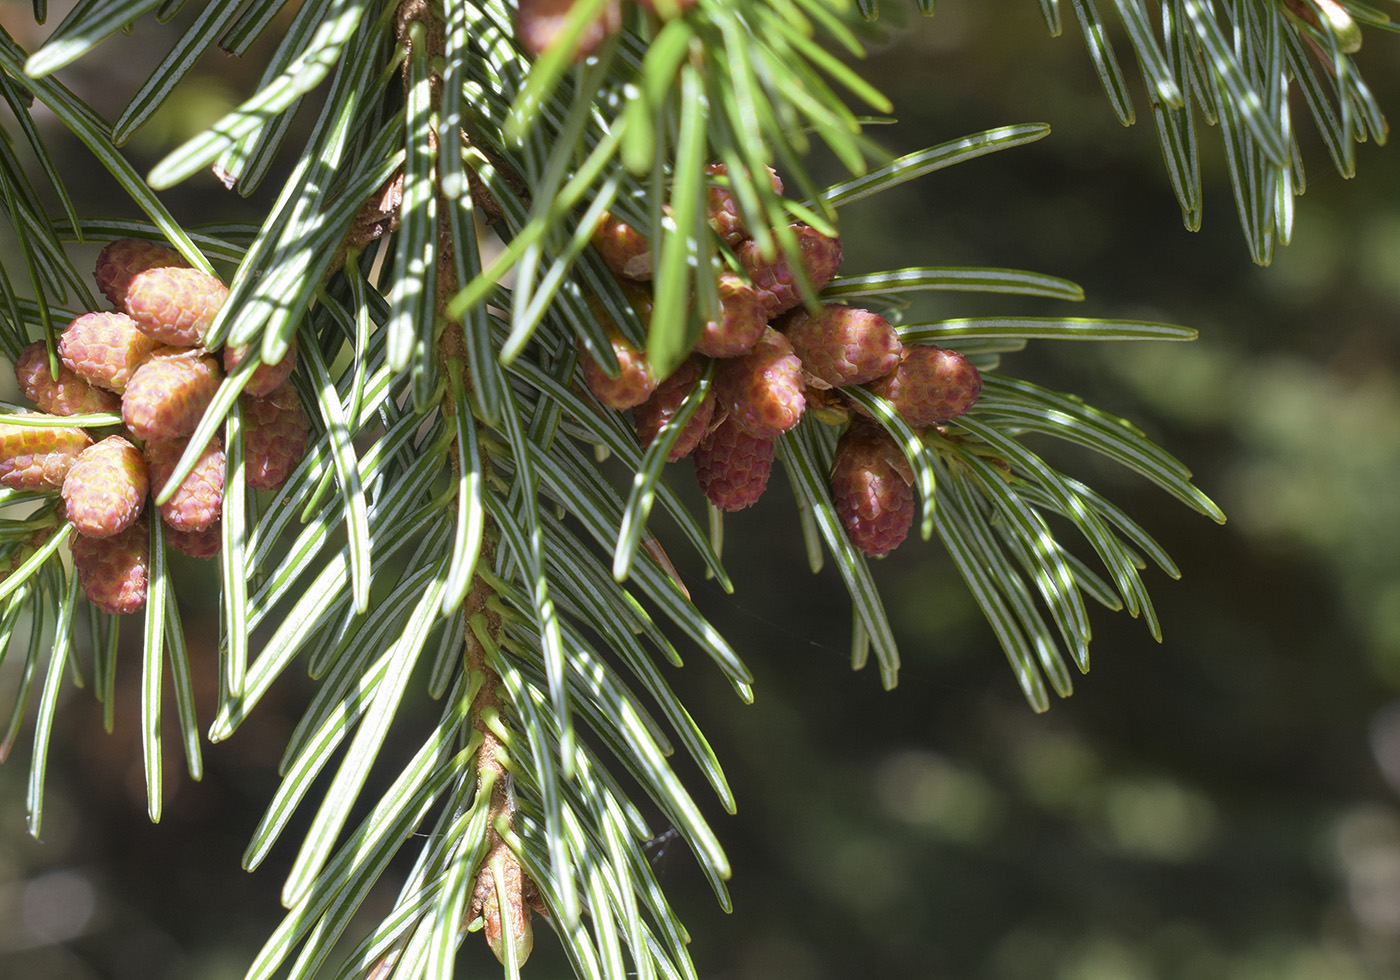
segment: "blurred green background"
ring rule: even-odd
[[[1077,32],[1050,39],[1032,0],[945,0],[929,21],[890,1],[867,65],[900,120],[874,135],[898,153],[1012,122],[1049,122],[1050,139],[938,173],[842,212],[847,274],[923,264],[1019,266],[1079,281],[1089,296],[1079,307],[952,294],[920,301],[918,318],[1014,313],[1154,318],[1199,328],[1195,345],[1037,345],[1005,359],[1004,369],[1133,419],[1189,464],[1231,520],[1221,529],[1129,474],[1066,458],[1168,546],[1185,578],[1149,577],[1167,639],[1158,646],[1139,622],[1095,610],[1094,670],[1044,716],[1031,713],[977,609],[938,547],[911,542],[876,567],[905,657],[898,689],[884,693],[873,670],[849,672],[847,602],[833,571],[810,577],[786,487],[727,522],[726,555],[739,591],[728,599],[683,566],[698,601],[727,632],[756,674],[757,702],[745,707],[701,656],[670,678],[716,745],[741,805],[735,818],[707,804],[734,866],[733,915],[721,914],[681,843],[657,847],[657,868],[689,928],[702,980],[1257,980],[1348,980],[1400,977],[1400,330],[1400,151],[1361,147],[1359,179],[1341,180],[1312,132],[1303,133],[1308,179],[1292,244],[1266,270],[1250,265],[1213,130],[1204,144],[1207,192],[1204,230],[1183,230],[1148,119],[1126,130],[1113,119]],[[0,770],[0,977],[18,980],[234,980],[279,918],[278,890],[288,847],[252,876],[238,870],[239,855],[273,787],[273,767],[306,693],[286,683],[231,742],[206,748],[203,783],[180,777],[176,743],[167,745],[168,800],[161,826],[146,822],[133,684],[112,737],[100,734],[100,711],[85,693],[68,692],[50,773],[44,841],[23,835],[25,749]],[[140,168],[252,89],[257,53],[244,63],[222,58],[127,148]],[[61,77],[113,119],[183,21],[114,40]],[[166,196],[177,216],[254,216],[262,194],[238,200],[206,176]],[[1372,31],[1359,61],[1385,107],[1400,113],[1399,41]],[[187,614],[193,654],[211,656],[218,618],[206,599]],[[461,955],[462,976],[496,976],[498,968],[474,938]],[[558,954],[542,936],[526,977],[566,976]],[[111,187],[80,188],[86,214],[111,211]],[[68,176],[78,190],[86,152],[74,147]],[[17,33],[29,5],[3,12]]]

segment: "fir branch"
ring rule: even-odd
[[[318,685],[282,756],[282,780],[244,855],[248,867],[262,862],[303,803],[315,810],[283,892],[290,910],[255,961],[249,977],[312,977],[397,853],[419,847],[397,901],[345,962],[344,975],[447,977],[458,945],[477,924],[511,976],[530,955],[533,913],[544,914],[579,977],[694,977],[685,935],[641,848],[652,835],[637,800],[645,797],[682,836],[724,908],[730,866],[719,839],[667,757],[682,748],[727,811],[736,803],[713,749],[662,673],[684,634],[748,700],[754,678],[733,646],[695,607],[665,548],[690,547],[726,591],[733,588],[707,529],[668,482],[665,460],[726,369],[714,361],[646,449],[622,414],[587,393],[581,358],[619,373],[614,334],[635,344],[662,378],[691,354],[700,325],[720,315],[720,276],[759,281],[754,261],[791,263],[763,288],[792,287],[809,310],[859,299],[889,309],[922,290],[1082,301],[1082,288],[1056,276],[1014,269],[917,266],[814,283],[802,268],[794,219],[825,235],[838,231],[839,207],[937,169],[1042,138],[1043,124],[1001,127],[892,159],[869,139],[841,90],[885,113],[887,101],[824,44],[862,53],[850,25],[819,1],[659,3],[574,63],[602,1],[578,3],[555,48],[532,58],[519,45],[509,4],[317,0],[301,4],[242,104],[158,164],[148,183],[166,187],[207,167],[245,194],[282,158],[289,173],[259,227],[183,228],[116,150],[186,78],[209,45],[245,53],[285,4],[208,5],[111,126],[46,73],[91,52],[118,22],[156,3],[81,4],[32,57],[0,36],[0,87],[59,202],[57,217],[8,150],[0,158],[0,195],[21,243],[22,274],[0,269],[1,347],[12,357],[92,298],[66,256],[68,242],[121,235],[173,243],[191,263],[236,262],[227,299],[202,342],[246,345],[256,352],[222,382],[158,502],[174,493],[220,429],[229,454],[222,529],[220,691],[210,739],[229,738],[298,658]],[[874,653],[885,686],[894,687],[901,659],[868,558],[853,541],[830,489],[838,425],[863,410],[890,436],[922,506],[922,537],[938,536],[985,614],[1032,706],[1042,709],[1090,664],[1087,598],[1157,624],[1142,573],[1149,559],[1172,576],[1176,565],[1134,518],[1021,440],[1046,433],[1134,470],[1204,516],[1224,520],[1181,463],[1124,420],[992,369],[1031,340],[1188,340],[1191,330],[1141,321],[986,315],[901,325],[897,344],[955,343],[988,378],[972,412],[915,426],[872,390],[831,385],[774,447],[796,496],[813,567],[826,547],[853,601],[852,666]],[[1297,80],[1335,158],[1350,166],[1353,141],[1385,130],[1353,62],[1355,3],[1167,0],[1159,33],[1136,0],[1114,2],[1145,80],[1173,184],[1189,225],[1200,220],[1197,115],[1225,133],[1243,221],[1257,259],[1288,234],[1290,197],[1303,186],[1287,95]],[[30,773],[31,830],[39,832],[46,756],[82,600],[60,550],[73,535],[53,489],[0,491],[0,659],[24,616],[31,636],[0,760],[15,742],[43,666]],[[200,768],[189,676],[161,521],[151,518],[151,593],[142,624],[143,749],[151,817],[162,807],[159,731],[167,656],[190,773]],[[260,365],[278,363],[294,342],[304,354],[296,384],[313,426],[308,447],[280,490],[258,495],[245,473],[245,388]],[[29,109],[33,96],[51,108],[151,220],[89,219],[76,213]],[[630,223],[654,249],[649,317],[589,242],[605,213]],[[1073,6],[1117,113],[1131,119],[1131,97],[1105,20],[1090,0]],[[117,623],[89,605],[95,692],[112,727]],[[709,222],[712,194],[725,193],[749,237],[741,250]],[[803,155],[820,141],[852,176],[818,187]],[[15,428],[104,426],[116,415],[9,417]],[[300,146],[287,144],[302,100],[324,85],[324,99]],[[401,710],[416,677],[443,706],[435,720]],[[390,733],[416,729],[422,747],[409,760],[387,758]],[[372,769],[397,774],[354,822]],[[477,226],[491,223],[504,248],[489,259]],[[599,461],[616,458],[630,481],[621,491]],[[346,750],[323,793],[314,789],[344,743]],[[768,175],[777,162],[792,190],[786,199]],[[1043,0],[1047,21],[1058,30],[1059,5]]]
[[[1239,220],[1252,258],[1262,266],[1270,263],[1275,242],[1286,245],[1291,238],[1293,199],[1305,189],[1297,124],[1289,95],[1294,86],[1302,90],[1309,113],[1337,169],[1347,177],[1355,174],[1355,144],[1370,139],[1383,145],[1389,128],[1356,60],[1368,32],[1394,29],[1388,18],[1357,0],[1163,0],[1156,27],[1149,21],[1149,6],[1140,0],[1112,0],[1118,23],[1127,37],[1146,91],[1166,167],[1188,230],[1200,228],[1203,199],[1198,156],[1197,112],[1209,126],[1218,126],[1227,154]],[[1070,0],[1096,74],[1116,116],[1126,126],[1136,121],[1132,92],[1117,54],[1113,33],[1094,0]],[[1038,0],[1050,34],[1059,36],[1062,24],[1060,0]],[[879,16],[876,3],[861,3],[861,13],[870,20]]]

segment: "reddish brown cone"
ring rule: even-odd
[[[982,382],[976,367],[961,354],[930,345],[916,345],[905,348],[900,364],[891,374],[866,385],[871,391],[888,399],[907,423],[918,428],[965,414],[974,406],[980,394]]]
[[[895,370],[899,363],[902,345],[893,327],[882,317],[870,311],[829,303],[815,316],[804,308],[794,310],[779,324],[802,362],[809,383],[827,387],[862,384],[882,377]]]
[[[241,397],[244,444],[245,477],[248,486],[262,490],[277,490],[301,460],[307,444],[309,422],[295,391],[288,383],[264,398]]]
[[[563,29],[575,0],[518,0],[516,33],[522,47],[533,55],[539,55],[552,46]],[[621,29],[622,17],[620,0],[608,0],[595,21],[586,27],[578,43],[576,58],[584,58],[596,51],[606,38]]]
[[[212,525],[201,531],[181,531],[171,527],[166,527],[164,540],[168,544],[187,556],[199,559],[210,559],[221,551],[221,522],[216,520]]]
[[[696,0],[637,0],[638,5],[649,11],[658,13],[667,18],[680,15],[694,6]]]
[[[162,438],[171,439],[192,433],[217,390],[222,378],[215,359],[191,349],[165,348],[154,352],[134,373],[122,397],[122,415],[127,428],[140,439]]]
[[[167,525],[180,531],[202,531],[214,524],[220,517],[225,478],[225,455],[221,441],[216,435],[205,448],[192,470],[169,500],[160,506],[160,512]],[[144,450],[152,493],[159,494],[173,473],[188,444],[188,438],[147,440]]]
[[[730,420],[725,419],[702,439],[694,454],[697,482],[708,499],[717,507],[726,511],[736,511],[749,507],[758,500],[766,488],[770,476],[776,448],[775,440],[754,438]]]
[[[660,384],[649,399],[633,409],[634,421],[639,440],[643,448],[649,447],[662,427],[679,412],[682,403],[693,389],[703,370],[701,363],[694,356],[684,362],[673,374]],[[711,389],[674,443],[667,457],[671,463],[683,458],[694,450],[708,428],[713,415],[715,399]]]
[[[740,277],[729,273],[720,275],[717,285],[721,307],[721,319],[706,321],[694,350],[707,356],[719,358],[736,357],[751,350],[767,328],[767,307],[759,291]]]
[[[158,347],[159,343],[142,332],[131,318],[120,312],[93,312],[75,318],[61,334],[59,340],[59,355],[65,365],[82,378],[95,385],[117,392],[123,391],[137,367]]]
[[[255,397],[265,397],[288,380],[297,362],[297,343],[294,336],[282,359],[272,364],[264,363],[256,367],[241,391],[245,394]],[[222,359],[225,373],[231,375],[239,364],[248,356],[250,347],[229,345],[223,348]]]
[[[644,352],[638,350],[618,333],[611,333],[610,342],[620,368],[617,378],[610,378],[587,351],[580,344],[579,359],[585,382],[592,393],[604,404],[613,409],[623,410],[642,403],[656,390],[657,381]]]
[[[68,518],[80,534],[100,538],[111,537],[129,528],[141,514],[149,487],[146,467],[140,450],[121,436],[111,436],[83,451],[68,470],[62,486],[62,494]]]
[[[771,262],[762,255],[753,241],[743,241],[736,247],[735,254],[764,299],[769,319],[802,303],[802,293],[785,253],[780,252]],[[834,276],[842,257],[840,238],[831,238],[804,224],[790,226],[797,237],[806,276],[814,291],[819,291]]]
[[[914,512],[914,496],[911,488],[912,476],[907,461],[897,445],[878,425],[858,419],[841,437],[837,445],[831,480],[832,492],[837,512],[853,545],[868,556],[878,557],[890,553],[905,539],[912,524]]]
[[[592,244],[611,271],[620,278],[638,281],[651,280],[653,271],[650,241],[632,226],[606,212],[591,236]]]
[[[127,238],[111,242],[100,251],[95,265],[94,277],[99,289],[117,307],[122,306],[132,278],[138,273],[149,269],[165,267],[188,267],[188,262],[176,252],[163,246],[144,240]]]
[[[719,410],[727,413],[730,420],[756,438],[773,439],[799,423],[805,407],[801,363],[786,337],[771,328],[767,328],[753,350],[741,357],[724,361],[718,367],[716,384]]]
[[[707,188],[707,221],[720,237],[732,247],[750,236],[749,230],[740,215],[731,187],[712,182]],[[712,177],[726,177],[728,168],[722,163],[713,163],[706,168],[706,174]],[[773,168],[765,168],[774,191],[781,196],[784,187]]]
[[[40,427],[0,423],[0,485],[17,490],[60,490],[69,470],[80,454],[93,444],[83,429],[67,427]]]
[[[43,341],[36,341],[24,348],[15,365],[16,378],[24,395],[46,413],[65,416],[89,413],[114,413],[120,411],[120,398],[113,392],[93,386],[60,361],[57,379],[50,373],[47,344]]]
[[[162,267],[140,271],[131,278],[122,308],[147,335],[164,344],[175,346],[193,346],[201,344],[208,329],[228,294],[228,289],[217,278],[192,268]]]
[[[106,612],[123,615],[138,611],[145,603],[148,583],[149,529],[145,520],[140,520],[114,536],[103,538],[74,535],[70,541],[73,560],[80,582],[89,601]]]

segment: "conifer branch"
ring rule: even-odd
[[[719,555],[720,509],[752,505],[779,460],[796,494],[813,566],[826,548],[852,600],[854,667],[873,653],[885,686],[896,684],[901,658],[870,561],[899,545],[913,526],[949,553],[1036,710],[1089,667],[1089,600],[1139,617],[1160,638],[1144,572],[1178,573],[1166,551],[1128,514],[1023,437],[1046,434],[1130,469],[1209,520],[1225,519],[1184,465],[1124,419],[1012,376],[1017,354],[1035,341],[1191,340],[1194,332],[1167,324],[1046,314],[904,321],[908,296],[928,291],[1082,302],[1078,284],[1031,270],[937,266],[839,276],[841,207],[927,173],[1046,137],[1043,124],[998,127],[894,159],[872,142],[839,91],[885,113],[889,102],[827,46],[862,53],[853,27],[824,0],[664,0],[634,5],[582,0],[548,33],[518,29],[532,3],[335,0],[298,6],[245,101],[139,178],[118,149],[214,45],[245,53],[284,5],[208,6],[111,126],[52,76],[153,3],[81,4],[35,53],[0,35],[0,88],[59,203],[56,211],[9,152],[0,152],[2,211],[20,238],[21,273],[0,267],[0,348],[13,361],[36,349],[56,384],[64,331],[97,301],[67,256],[73,241],[111,237],[174,247],[155,269],[231,270],[226,293],[186,359],[227,346],[243,353],[213,390],[151,507],[169,506],[220,433],[228,455],[220,530],[223,625],[219,698],[209,737],[229,738],[298,659],[317,683],[280,763],[281,780],[244,856],[259,865],[304,804],[315,811],[283,892],[289,911],[250,968],[249,980],[312,978],[398,852],[418,848],[397,901],[348,958],[346,975],[447,978],[463,935],[478,925],[512,977],[529,956],[538,911],[581,978],[694,977],[685,931],[646,859],[650,809],[677,830],[724,908],[730,867],[721,842],[669,759],[683,750],[727,811],[736,804],[717,757],[658,663],[681,664],[680,638],[695,644],[747,700],[754,679],[735,648],[695,607],[667,552],[690,547],[726,590],[733,588]],[[1349,0],[1165,0],[1156,26],[1136,0],[1114,2],[1142,75],[1186,222],[1200,221],[1196,119],[1221,127],[1254,257],[1285,238],[1302,174],[1287,98],[1296,83],[1345,173],[1358,137],[1384,138],[1385,125],[1352,60],[1362,8]],[[97,693],[110,729],[118,610],[64,562],[83,542],[52,470],[126,412],[49,410],[33,384],[0,431],[0,660],[24,617],[30,637],[0,758],[13,746],[41,673],[30,781],[31,828],[39,832],[47,750],[79,622],[90,622]],[[141,619],[149,812],[161,812],[160,677],[169,655],[191,773],[200,767],[178,610],[167,600],[176,534],[152,513],[120,556],[149,576],[153,601]],[[227,187],[250,192],[281,158],[288,176],[259,227],[186,228],[151,192],[211,168]],[[38,103],[84,143],[147,221],[78,215],[32,110]],[[1132,119],[1132,95],[1096,5],[1075,0],[1074,11],[1118,115]],[[265,483],[266,416],[301,418],[303,443]],[[709,514],[685,506],[667,462],[694,451]],[[259,402],[253,377],[299,350],[299,366],[275,403]],[[804,160],[821,141],[851,174],[822,188]],[[442,705],[435,720],[401,709],[417,682]],[[390,758],[390,731],[416,731],[421,747],[409,758]],[[304,99],[326,89],[312,126],[291,125]],[[478,219],[503,239],[497,258],[483,259]],[[390,786],[360,806],[371,769]],[[615,485],[601,458],[620,460],[627,485]],[[1059,30],[1059,4],[1042,0],[1048,24]]]

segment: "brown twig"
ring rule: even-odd
[[[496,730],[508,705],[501,693],[501,679],[487,662],[490,650],[497,648],[502,629],[501,618],[491,605],[496,593],[482,576],[476,575],[468,588],[461,611],[466,626],[463,653],[464,668],[476,682],[477,691],[469,711],[469,725],[480,742],[474,757],[478,799],[485,795],[489,812],[483,857],[474,873],[474,883],[463,927],[481,917],[488,946],[504,964],[510,955],[518,964],[526,961],[532,946],[531,912],[547,913],[536,885],[526,873],[507,842],[514,829],[514,807],[508,763],[508,749]],[[443,399],[443,411],[449,416],[457,410],[453,392],[457,381],[470,386],[466,340],[461,324],[447,318],[447,304],[458,289],[454,241],[447,216],[452,205],[438,189],[435,316],[441,328],[436,347],[439,363],[452,380]],[[427,0],[402,0],[396,12],[396,35],[405,52],[405,65],[414,55],[413,45],[422,43],[431,65],[442,53],[443,31]],[[347,239],[351,248],[358,235],[367,242],[395,228],[403,177],[399,174],[377,201],[367,202]],[[473,196],[488,214],[501,212],[476,175],[467,169]],[[392,950],[375,964],[369,976],[377,978],[391,975],[398,953]],[[488,567],[494,553],[489,523],[477,562]],[[430,78],[432,107],[440,118],[441,80],[435,73]],[[439,133],[431,129],[427,137],[433,153],[441,152]],[[462,469],[455,443],[449,451],[454,474]],[[410,79],[405,69],[404,86]]]
[[[350,229],[342,240],[325,274],[327,279],[343,267],[350,249],[360,251],[382,237],[397,230],[399,226],[404,176],[401,169],[364,202],[352,221]]]

